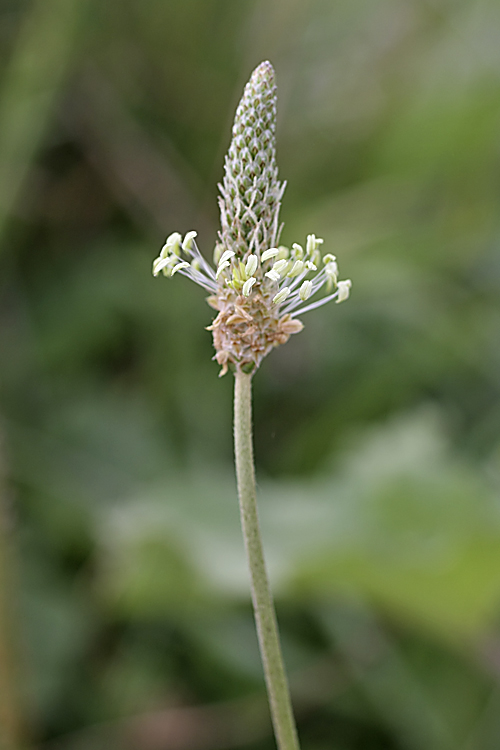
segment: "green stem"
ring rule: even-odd
[[[259,642],[274,729],[279,750],[300,750],[291,703],[288,684],[284,667],[273,600],[267,576],[257,510],[252,436],[251,391],[251,376],[237,370],[235,377],[234,428],[236,472],[240,505],[241,520],[251,579],[252,598]]]

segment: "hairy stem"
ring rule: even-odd
[[[234,421],[235,456],[237,480],[242,528],[250,571],[252,598],[259,642],[274,729],[279,750],[300,750],[292,709],[289,690],[282,656],[274,605],[266,571],[265,563],[257,510],[252,438],[251,393],[251,376],[237,370],[235,378]]]

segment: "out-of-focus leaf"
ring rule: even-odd
[[[378,602],[403,620],[408,619],[452,639],[484,633],[492,623],[500,600],[500,514],[486,483],[480,481],[465,465],[450,458],[441,428],[432,413],[421,413],[390,424],[374,433],[343,460],[339,479],[303,484],[261,486],[261,510],[268,560],[275,584],[284,592],[294,590],[302,596],[317,595],[332,596],[349,589]],[[177,562],[170,556],[168,539],[172,537],[207,594],[246,596],[247,578],[237,519],[234,490],[212,474],[212,481],[193,475],[184,481],[168,478],[162,495],[146,496],[111,511],[103,536],[105,586],[116,592],[117,602],[127,608],[127,592],[134,592],[141,567],[152,582],[156,565],[159,587],[147,587],[150,606],[177,608],[179,591],[168,596],[161,579],[177,575]],[[143,556],[150,547],[157,549],[157,538],[164,539],[165,555],[152,556],[153,569]],[[191,589],[186,581],[181,588],[189,599]]]
[[[303,587],[326,593],[350,588],[378,601],[403,618],[410,618],[451,638],[477,635],[493,625],[500,599],[500,581],[498,561],[500,554],[500,521],[499,508],[490,489],[463,463],[449,456],[436,425],[430,415],[421,415],[406,421],[400,421],[373,435],[360,450],[349,459],[343,477],[337,485],[338,499],[333,501],[339,510],[336,539],[329,552],[315,552],[316,561],[308,564],[298,577]]]

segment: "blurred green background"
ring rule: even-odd
[[[282,212],[286,245],[315,232],[338,257],[342,276],[354,279],[351,300],[304,316],[305,331],[268,357],[255,378],[255,436],[262,523],[304,750],[494,750],[500,746],[500,43],[500,2],[489,0],[1,0],[0,13],[0,417],[4,536],[11,541],[3,583],[2,714],[5,750],[13,750],[17,724],[35,746],[56,750],[270,750],[273,746],[252,619],[233,477],[231,421],[232,377],[218,378],[207,326],[213,315],[200,288],[183,279],[152,279],[150,267],[167,233],[198,229],[201,250],[210,258],[218,225],[216,197],[235,107],[253,67],[266,58],[276,67],[279,89],[278,156],[281,177],[288,181]]]

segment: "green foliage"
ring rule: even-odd
[[[372,2],[188,0],[106,1],[3,3],[0,48],[0,232],[0,415],[16,545],[26,714],[39,741],[56,739],[66,748],[125,747],[124,729],[142,750],[154,750],[146,718],[179,704],[201,712],[177,715],[178,726],[201,727],[198,747],[271,747],[232,475],[231,379],[218,380],[209,333],[210,313],[200,289],[180,277],[174,285],[153,280],[149,270],[167,232],[199,228],[200,248],[210,258],[218,224],[216,194],[235,105],[250,71],[264,58],[274,62],[280,89],[277,140],[280,175],[289,182],[282,209],[285,243],[316,231],[354,282],[350,304],[304,315],[305,331],[270,356],[255,378],[256,457],[265,540],[305,749],[494,750],[500,738],[497,658],[500,592],[499,429],[499,231],[500,19],[496,2]],[[173,725],[160,724],[165,749]]]

